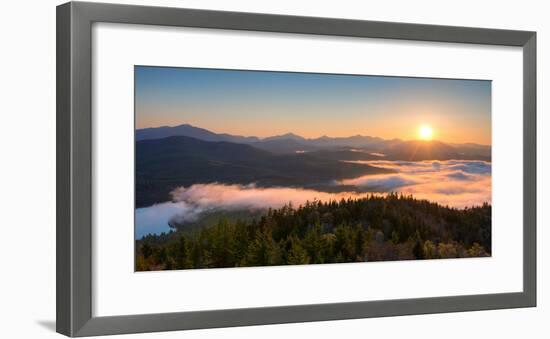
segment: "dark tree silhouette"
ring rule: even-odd
[[[457,209],[408,196],[392,194],[382,197],[373,195],[367,198],[324,202],[318,201],[309,202],[296,208],[289,204],[279,209],[270,209],[263,216],[250,220],[229,220],[222,218],[212,226],[198,229],[192,232],[181,230],[155,235],[148,235],[136,241],[136,271],[274,265],[320,264],[327,263],[446,258],[491,256],[491,208],[489,204],[463,209]]]

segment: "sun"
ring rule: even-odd
[[[418,130],[418,137],[423,140],[431,140],[433,135],[433,129],[428,125],[421,125]]]

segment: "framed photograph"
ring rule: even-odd
[[[57,331],[69,337],[344,319],[536,306],[536,32],[122,5],[72,2],[57,7]]]

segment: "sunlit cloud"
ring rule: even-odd
[[[394,170],[397,173],[361,176],[357,178],[335,181],[335,185],[347,185],[356,186],[372,192],[386,192],[391,191],[406,194],[411,194],[417,198],[424,199],[459,208],[478,205],[486,202],[491,204],[491,163],[483,161],[451,160],[447,161],[428,161],[416,162],[375,160],[377,161],[350,161],[350,162],[380,167]]]
[[[463,161],[459,160],[414,162],[378,160],[374,161],[354,161],[354,163],[366,164],[394,170],[394,173],[362,176],[357,178],[334,181],[332,185],[352,188],[356,187],[356,191],[333,193],[301,188],[283,187],[258,187],[254,184],[245,185],[212,183],[208,184],[197,184],[187,187],[180,187],[171,192],[172,201],[136,209],[136,239],[148,233],[157,233],[170,231],[169,225],[196,221],[205,213],[212,211],[265,210],[269,208],[279,208],[290,203],[294,206],[304,205],[308,201],[332,201],[350,198],[354,199],[365,198],[372,194],[383,195],[393,192],[411,195],[418,199],[424,199],[457,208],[462,208],[480,205],[485,202],[491,203],[491,163],[482,161]]]
[[[267,188],[257,187],[253,184],[245,185],[205,184],[196,184],[187,188],[181,187],[171,192],[174,202],[183,202],[204,209],[214,208],[229,209],[253,208],[257,209],[278,208],[290,203],[296,206],[303,205],[308,201],[323,201],[336,200],[365,197],[369,195],[368,193],[347,192],[330,193],[307,189],[284,187],[277,187]]]
[[[179,187],[171,193],[173,201],[162,203],[136,210],[136,238],[138,239],[149,233],[155,233],[168,232],[171,228],[168,226],[175,223],[180,224],[197,221],[203,213],[216,210],[231,211],[247,209],[248,210],[266,210],[270,208],[280,208],[289,203],[295,206],[303,205],[308,201],[325,201],[369,197],[369,193],[346,192],[330,193],[306,189],[277,187],[273,188],[263,188],[257,187],[253,184],[247,185],[230,185],[214,183],[210,184],[196,184],[189,187]]]

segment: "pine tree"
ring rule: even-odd
[[[184,235],[182,235],[179,240],[177,250],[175,261],[176,261],[176,267],[179,269],[185,269],[192,268],[192,261],[190,257],[190,248],[189,243],[187,239]]]
[[[286,264],[294,265],[309,264],[310,262],[310,258],[306,250],[301,246],[298,238],[293,235],[290,239],[290,248],[286,256]]]
[[[272,237],[271,231],[267,228],[264,229],[256,233],[255,238],[249,246],[248,252],[248,256],[246,262],[247,266],[259,266],[276,265],[280,263],[280,259],[281,255],[279,247]]]
[[[302,242],[303,246],[307,253],[311,261],[311,263],[318,264],[324,263],[325,258],[324,257],[324,241],[322,237],[321,224],[317,223],[306,232],[304,239]]]

